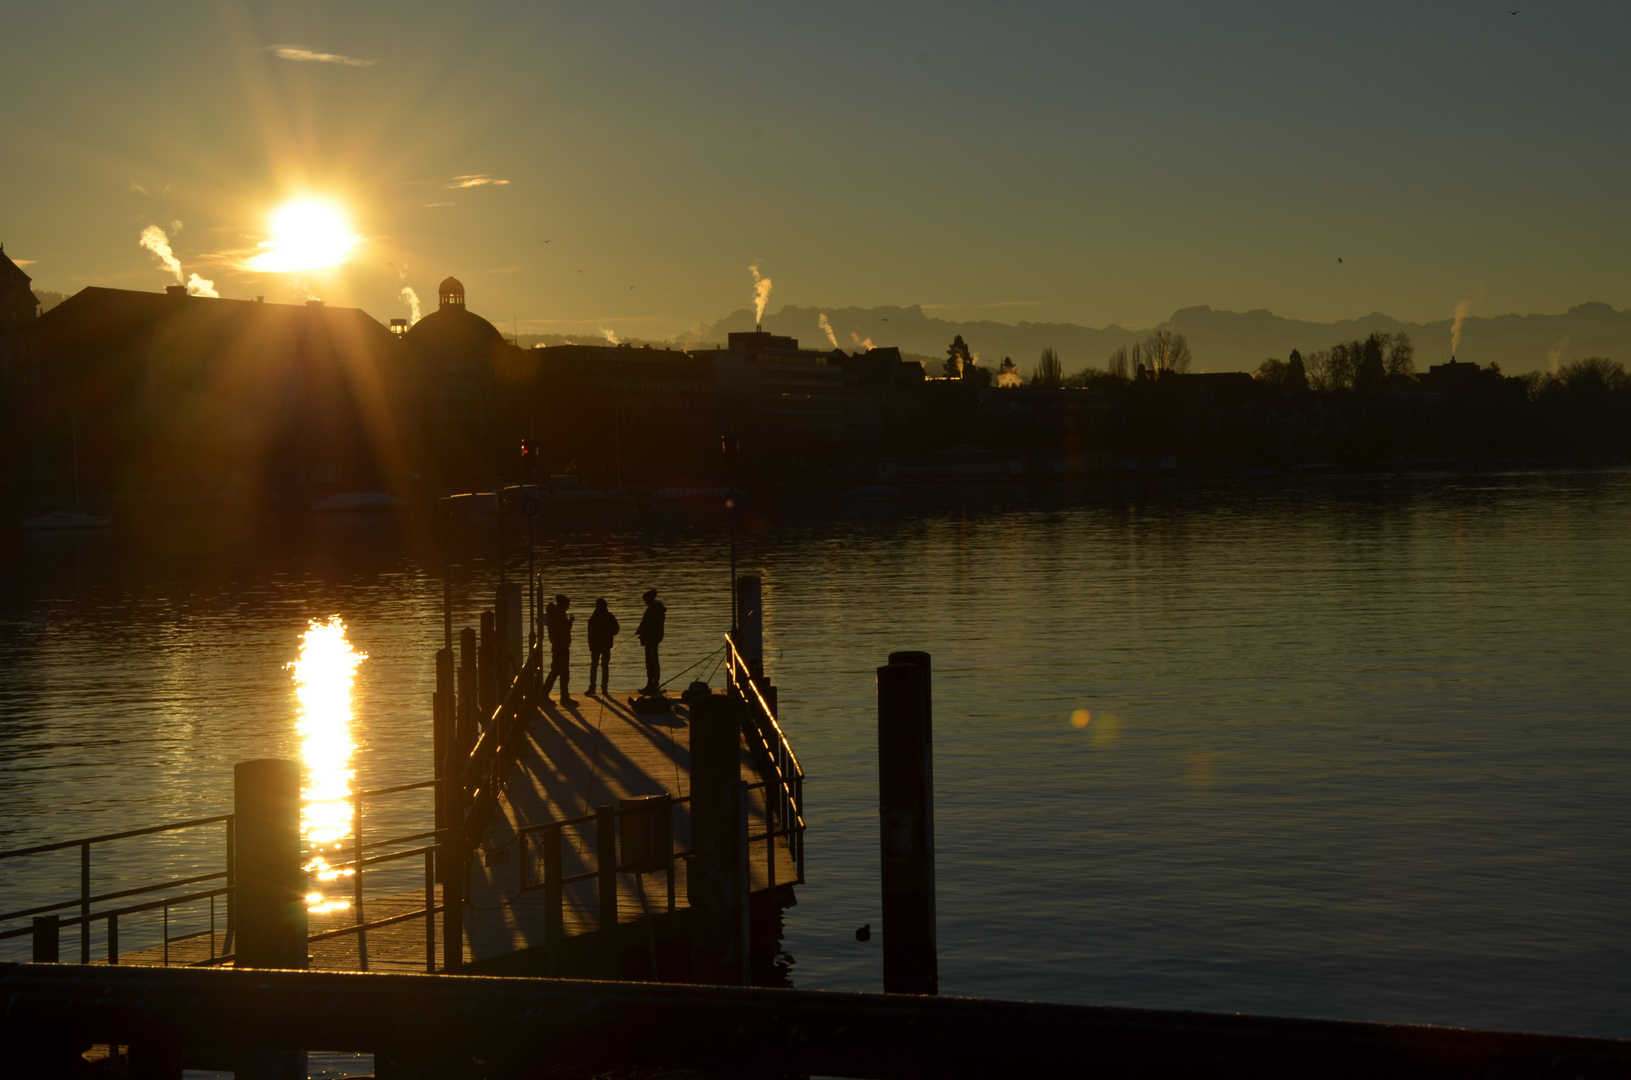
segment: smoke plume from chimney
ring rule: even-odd
[[[1452,357],[1457,354],[1459,350],[1463,326],[1468,316],[1470,309],[1470,300],[1461,300],[1454,309],[1454,318],[1451,333],[1451,353]]]
[[[416,324],[421,318],[421,304],[416,292],[412,287],[404,286],[399,293],[399,297],[408,307],[410,312],[409,323],[410,327]]]
[[[825,313],[818,313],[818,324],[830,343],[834,348],[838,348],[838,342],[829,320]]]
[[[140,246],[149,250],[174,277],[178,284],[185,284],[188,295],[215,298],[219,298],[219,293],[215,290],[212,280],[203,278],[196,273],[186,276],[178,259],[174,254],[165,231],[157,225],[150,225],[142,231],[139,241]]]
[[[855,332],[851,332],[850,337],[855,344],[869,351],[876,347],[870,337],[863,339]]]
[[[619,336],[611,329],[602,327],[600,330],[601,335],[605,338],[608,343],[615,346],[621,344]]]
[[[319,300],[321,299],[312,288],[310,284],[304,279],[296,278],[290,285],[298,298],[307,301]]]
[[[1560,369],[1561,357],[1569,342],[1569,338],[1566,334],[1547,354],[1547,370],[1550,375],[1556,376]]]
[[[761,276],[758,266],[754,263],[749,269],[754,278],[755,308],[755,316],[756,326],[762,326],[763,315],[773,286],[772,280]]]

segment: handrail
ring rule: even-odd
[[[233,818],[232,813],[162,825],[59,842],[5,852],[0,852],[0,860],[78,847],[93,844],[228,821]]]
[[[768,724],[779,740],[783,749],[790,759],[793,770],[800,777],[804,777],[804,772],[786,736],[769,705],[763,696],[744,658],[743,659],[729,633],[725,637],[729,654],[728,665],[733,672],[739,668],[745,678],[737,681],[738,689],[743,682],[752,690],[754,698],[760,706],[761,720]]]
[[[219,871],[214,873],[179,879],[97,895],[82,899],[78,897],[71,900],[17,911],[0,915],[0,923],[65,908],[78,907],[86,903],[98,903],[120,898],[227,877],[227,871]]]

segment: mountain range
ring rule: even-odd
[[[764,317],[764,330],[798,338],[805,347],[855,349],[868,342],[878,346],[897,346],[905,354],[938,362],[955,336],[961,335],[981,363],[995,366],[1006,355],[1029,373],[1044,346],[1057,349],[1067,374],[1089,366],[1102,368],[1113,351],[1136,344],[1154,329],[1169,329],[1186,335],[1197,371],[1253,371],[1268,357],[1285,359],[1293,348],[1305,354],[1377,332],[1409,335],[1414,345],[1418,370],[1450,360],[1453,320],[1409,324],[1380,313],[1329,323],[1288,319],[1261,309],[1240,313],[1200,306],[1180,309],[1158,327],[1135,330],[1115,325],[1095,329],[1070,323],[954,321],[930,317],[919,306],[827,309],[787,306]],[[1606,303],[1584,303],[1561,314],[1468,316],[1462,326],[1458,360],[1497,365],[1509,375],[1546,368],[1552,363],[1594,356],[1631,361],[1631,310],[1617,310]],[[723,343],[728,332],[754,329],[752,310],[741,309],[712,324],[699,325],[676,340],[682,346]],[[831,341],[819,322],[823,314],[832,330]]]

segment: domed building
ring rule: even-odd
[[[525,419],[510,415],[517,407],[514,395],[499,392],[527,379],[527,354],[507,340],[493,324],[467,309],[465,286],[451,275],[438,285],[438,308],[412,326],[403,339],[417,375],[422,442],[429,459],[421,464],[426,475],[438,475],[453,483],[486,484],[507,459],[507,453],[525,432]]]

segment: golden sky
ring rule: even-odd
[[[1149,326],[1194,303],[1325,321],[1379,310],[1409,321],[1443,318],[1463,300],[1478,314],[1560,311],[1589,299],[1631,307],[1627,43],[1631,9],[1622,3],[1477,4],[895,4],[254,4],[196,1],[134,5],[16,5],[5,13],[6,63],[0,67],[0,238],[43,288],[70,292],[89,284],[156,290],[179,279],[139,237],[161,228],[185,282],[195,274],[224,296],[360,304],[381,320],[407,314],[404,286],[430,307],[444,275],[463,279],[473,308],[507,330],[666,336],[753,304],[752,264],[776,283],[769,307],[928,304],[942,317]],[[339,214],[344,260],[322,270],[275,269],[272,214],[294,200],[326,205]]]

